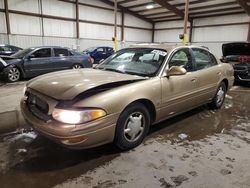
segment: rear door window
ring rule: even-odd
[[[54,48],[54,51],[55,57],[64,57],[69,55],[69,53],[67,49],[59,48]]]
[[[208,68],[215,65],[216,62],[212,61],[210,56],[209,52],[203,49],[195,48],[192,49],[194,55],[195,61],[196,70],[200,70]]]

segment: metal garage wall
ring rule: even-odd
[[[56,16],[60,16],[70,18],[74,18],[76,17],[75,10],[75,5],[73,4],[61,1],[51,0],[42,0],[43,14]]]
[[[247,40],[248,30],[248,26],[247,22],[250,20],[248,16],[244,14],[238,14],[240,15],[223,16],[211,18],[207,18],[197,19],[194,20],[193,39],[193,44],[199,45],[203,45],[209,47],[209,49],[219,57],[223,56],[222,55],[221,45],[224,43],[228,42],[241,41],[245,41]],[[202,26],[217,25],[218,23],[218,26],[213,27],[200,27]],[[228,24],[230,25],[219,26],[221,24]]]
[[[5,14],[0,12],[0,27],[1,25],[0,29],[0,33],[7,33],[6,24]]]
[[[222,43],[237,41],[247,41],[248,27],[249,17],[244,14],[237,14],[239,15],[224,16],[204,18],[198,19],[194,19],[193,27],[192,44],[197,45],[203,46],[207,46],[216,56],[221,57],[222,53],[221,48]],[[181,42],[178,35],[183,32],[183,21],[174,21],[170,22],[160,22],[156,24],[155,39],[156,42],[179,43]]]
[[[39,13],[39,7],[38,0],[8,0],[8,5],[9,9],[13,10],[29,12],[34,13]]]
[[[106,45],[113,46],[112,38],[114,31],[113,23],[114,21],[114,16],[113,7],[99,1],[93,0],[79,0],[79,17],[80,39],[76,39],[76,22],[72,19],[76,18],[75,4],[63,1],[53,0],[42,0],[42,12],[44,15],[53,16],[53,18],[42,18],[38,15],[41,14],[41,6],[39,0],[9,0],[8,2],[10,13],[10,25],[11,35],[5,35],[6,31],[5,14],[0,11],[0,43],[10,43],[24,48],[26,47],[44,45],[57,45],[70,47],[74,46],[74,47],[78,46],[82,50],[91,46]],[[125,24],[124,31],[124,39],[127,45],[136,42],[150,42],[152,37],[152,25],[140,19],[128,14],[124,14],[124,20]],[[121,41],[121,28],[122,20],[121,11],[118,14],[118,40]],[[0,8],[4,9],[4,0],[0,0]],[[26,12],[29,15],[21,15]]]
[[[155,35],[155,42],[173,43],[181,43],[181,41],[179,38],[179,34],[182,34],[183,32],[183,21],[170,21],[168,22],[160,22],[155,24],[155,30],[156,28]],[[187,35],[187,36],[189,40],[189,32]],[[188,25],[189,27],[189,24]],[[157,30],[158,29],[160,30]]]
[[[43,19],[44,27],[44,36],[50,36],[67,37],[76,37],[76,28],[75,24],[77,23],[70,21],[66,21],[51,19]]]
[[[39,17],[27,16],[16,14],[9,14],[10,18],[10,22],[11,32],[12,34],[31,35],[36,35],[40,36],[41,34],[41,25],[40,23],[41,21]]]
[[[42,37],[40,36],[23,35],[22,35],[9,35],[9,39],[10,43],[9,41],[10,44],[18,46],[24,48],[32,47],[37,46],[41,46],[43,44],[42,41]]]

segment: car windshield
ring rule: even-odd
[[[155,76],[162,64],[167,54],[167,52],[163,50],[159,49],[145,48],[131,48],[127,49],[124,49],[119,51],[107,59],[101,64],[96,66],[95,68],[98,69],[123,73],[136,75],[150,77]]]
[[[18,52],[10,56],[14,58],[20,58],[18,59],[22,58],[28,54],[34,49],[32,48],[27,48],[29,49],[25,49]]]

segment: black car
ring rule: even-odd
[[[233,65],[234,69],[235,81],[245,82],[250,82],[250,43],[244,42],[234,42],[232,43],[227,43],[222,45],[222,50],[223,54],[222,61],[225,62],[230,63]]]
[[[4,44],[0,44],[0,55],[10,56],[10,55],[14,54],[19,51],[23,49],[12,45]]]
[[[22,78],[28,78],[55,71],[63,70],[67,69],[92,68],[91,58],[87,55],[81,53],[75,52],[69,49],[60,47],[33,47],[35,48],[30,48],[20,51],[13,55],[9,56],[0,56],[0,71],[6,80],[10,82],[15,82]]]

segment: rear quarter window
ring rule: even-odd
[[[59,48],[54,48],[54,51],[55,57],[64,57],[69,55],[69,51],[67,49]]]

